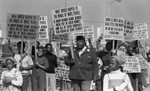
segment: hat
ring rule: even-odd
[[[111,56],[118,61],[119,65],[123,65],[125,62],[124,58],[121,56]]]
[[[85,41],[85,40],[84,36],[79,35],[79,36],[76,37],[76,41],[81,40]]]
[[[16,58],[11,57],[7,57],[9,58],[6,58],[5,62],[8,60],[10,60],[14,62],[15,65],[17,62],[15,59]]]

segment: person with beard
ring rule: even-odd
[[[49,66],[47,58],[43,56],[44,52],[44,48],[41,46],[38,47],[37,56],[37,60],[34,61],[34,66],[32,70],[32,79],[31,77],[32,83],[32,91],[46,91],[46,72],[45,71]]]
[[[93,50],[92,50],[86,46],[85,38],[82,36],[77,36],[76,40],[77,44],[76,42],[76,47],[73,51],[74,53],[74,58],[72,58],[71,52],[69,52],[67,57],[65,57],[65,64],[69,66],[70,66],[69,77],[72,82],[73,87],[73,91],[90,91],[91,82],[92,80],[96,80],[98,76],[98,63],[96,55],[96,52]]]

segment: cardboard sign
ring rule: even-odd
[[[79,6],[72,6],[74,7],[69,7],[65,8],[52,10],[52,19],[54,30],[56,35],[64,34],[75,31],[79,31],[83,30],[83,25],[82,16],[81,7]]]
[[[84,30],[82,31],[76,32],[72,32],[73,39],[73,43],[77,42],[76,41],[76,37],[80,35],[85,37],[86,42],[88,39],[89,38],[91,38],[92,43],[94,40],[94,27],[92,26],[86,25],[88,26],[84,26]]]
[[[103,30],[104,27],[103,26],[99,27],[97,29],[97,40],[98,38],[103,36],[103,32],[104,28]]]
[[[124,40],[124,19],[122,18],[114,18],[106,17],[104,21],[105,25],[104,23],[104,28],[103,37],[104,39],[115,40]]]
[[[63,79],[63,80],[68,81],[70,81],[69,76],[68,78],[69,74],[69,67],[65,65],[64,61],[60,61],[60,66],[56,68],[55,73],[56,71],[56,79],[64,78]]]
[[[92,26],[88,25],[86,26],[84,26],[84,36],[86,39],[87,40],[89,38],[91,38],[91,40],[93,43],[95,39],[94,35],[95,33],[94,29],[94,26],[90,25]]]
[[[53,28],[50,28],[49,34],[50,36],[50,40],[53,41],[68,42],[69,40],[69,35],[68,34],[56,35],[55,34]]]
[[[7,36],[8,38],[23,39],[36,39],[38,38],[39,20],[39,16],[33,15],[16,14],[9,14],[11,13],[7,14]]]
[[[134,26],[134,22],[129,21],[125,20],[124,23],[124,41],[132,41],[133,35]]]
[[[39,35],[38,40],[39,40],[41,44],[45,44],[49,42],[49,38],[48,25],[48,21],[47,16],[40,16],[39,23]]]
[[[135,56],[126,56],[124,57],[126,61],[124,65],[123,66],[123,71],[129,73],[140,73],[141,71],[140,64],[138,60]]]
[[[148,39],[149,38],[148,34],[148,30],[147,25],[146,23],[135,23],[135,25],[133,35],[133,40],[139,40]]]
[[[135,56],[138,60],[140,64],[140,68],[143,69],[145,69],[146,65],[146,61],[142,56],[140,53],[139,55],[135,55]]]

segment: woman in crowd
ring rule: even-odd
[[[103,91],[133,91],[133,90],[129,77],[126,73],[120,71],[120,66],[125,62],[123,61],[121,56],[113,56],[109,58],[110,62],[108,70],[110,70],[110,73],[108,73],[104,76]]]
[[[3,85],[2,91],[20,91],[21,90],[20,87],[22,86],[23,80],[22,75],[20,71],[16,69],[16,60],[14,58],[10,57],[9,56],[6,60],[6,63],[8,70],[2,72],[0,83]]]
[[[44,47],[39,46],[38,49],[37,53],[37,57],[34,62],[34,66],[32,72],[32,91],[46,91],[46,72],[45,71],[49,66],[47,58],[43,56],[44,51]]]

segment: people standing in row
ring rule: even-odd
[[[58,66],[57,63],[57,56],[52,53],[53,48],[52,45],[53,44],[48,43],[45,45],[46,53],[43,55],[47,58],[49,65],[49,66],[47,70],[46,69],[47,74],[50,78],[50,83],[51,89],[50,87],[51,91],[56,91],[56,79],[55,75],[56,77],[55,72],[55,68],[59,67]]]
[[[73,88],[74,91],[90,91],[91,81],[97,78],[98,74],[98,64],[96,55],[95,51],[88,48],[87,48],[85,40],[86,39],[82,36],[77,36],[76,42],[77,41],[76,45],[77,47],[73,50],[72,50],[74,53],[74,58],[72,58],[71,52],[69,52],[67,57],[65,57],[65,64],[69,66],[70,66],[70,70],[69,77],[72,82]]]
[[[47,58],[43,56],[44,54],[44,47],[40,46],[39,45],[37,53],[37,57],[34,62],[34,66],[32,70],[32,78],[31,76],[32,84],[32,91],[46,91],[46,70],[48,69],[49,65]]]

